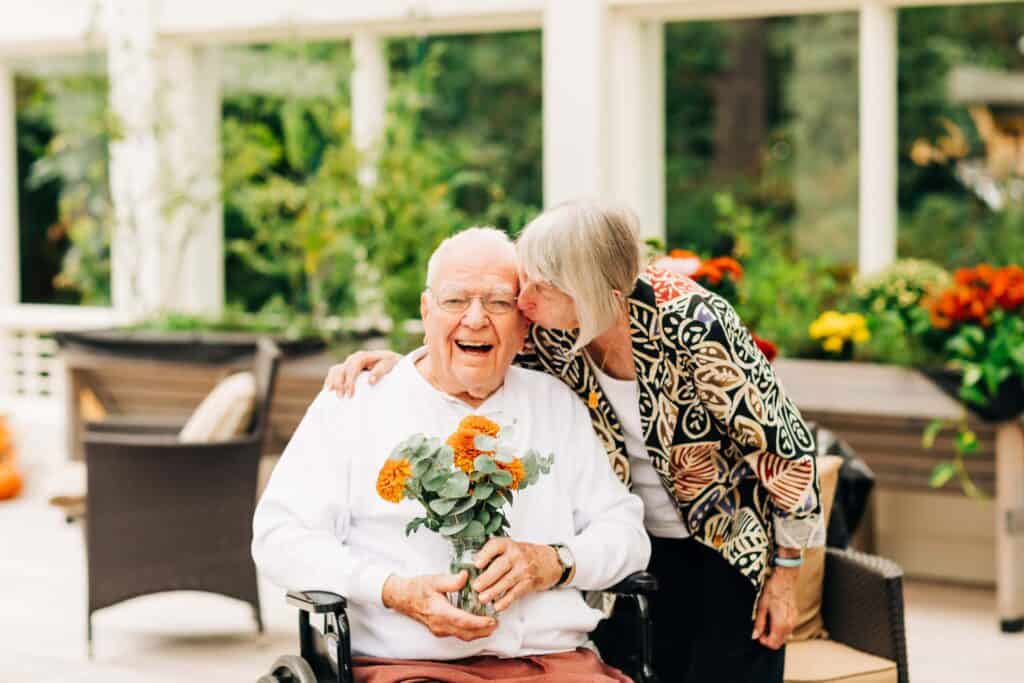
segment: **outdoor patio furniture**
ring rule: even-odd
[[[346,613],[346,599],[334,593],[313,590],[288,592],[287,601],[299,609],[299,637],[300,655],[289,654],[278,657],[267,675],[260,677],[257,683],[353,683],[350,631]],[[617,596],[615,609],[628,613],[634,627],[635,640],[626,647],[615,648],[615,657],[601,647],[601,640],[596,638],[604,660],[632,677],[636,683],[660,683],[653,670],[653,647],[648,599],[658,591],[655,577],[645,572],[637,572],[604,592]],[[323,614],[323,629],[312,626],[310,616]]]
[[[121,420],[87,425],[83,440],[87,471],[87,490],[84,520],[88,575],[88,643],[91,657],[93,636],[92,615],[98,610],[137,596],[170,590],[201,590],[236,598],[251,604],[259,632],[263,630],[255,568],[250,555],[251,523],[256,501],[258,467],[269,420],[280,352],[272,341],[260,339],[254,363],[256,402],[248,429],[242,436],[205,443],[182,443],[177,436],[180,426],[154,421],[132,423]],[[164,372],[174,373],[174,365],[169,365]]]
[[[848,549],[827,548],[822,612],[830,640],[809,640],[787,644],[785,681],[789,683],[836,682],[842,681],[907,683],[909,679],[906,646],[902,581],[903,571],[890,560]]]

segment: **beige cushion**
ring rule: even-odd
[[[797,624],[789,638],[790,642],[828,637],[821,613],[825,558],[825,547],[806,548],[796,588],[797,607],[798,611]],[[818,457],[818,473],[823,517],[826,528],[829,520],[843,458],[836,455],[827,455]]]
[[[898,683],[897,665],[890,660],[864,653],[837,642],[825,640],[813,640],[803,642],[789,643],[786,648],[784,682],[789,683],[891,683]]]
[[[255,378],[251,372],[241,372],[229,376],[219,382],[195,410],[180,432],[179,437],[181,441],[190,443],[219,441],[229,439],[243,434],[247,428],[253,413],[256,396]]]

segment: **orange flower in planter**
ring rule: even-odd
[[[404,495],[406,481],[413,474],[409,462],[404,459],[388,459],[384,464],[379,473],[376,485],[376,489],[381,498],[393,503],[397,503],[401,501]]]
[[[955,286],[943,292],[927,303],[932,323],[937,329],[948,329],[956,325],[972,322],[987,326],[991,323],[990,315],[997,307],[1011,313],[1024,306],[1024,270],[1019,266],[1012,266],[996,269],[987,264],[981,264],[973,268],[962,268],[954,274]]]

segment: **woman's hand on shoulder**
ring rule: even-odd
[[[374,351],[359,351],[352,354],[342,363],[334,365],[330,368],[324,382],[324,389],[328,389],[333,391],[342,398],[354,395],[356,383],[359,374],[365,371],[370,372],[369,383],[374,384],[382,377],[390,372],[401,359],[401,355],[389,350],[376,350]]]

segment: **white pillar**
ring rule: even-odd
[[[865,274],[878,271],[896,259],[897,199],[897,9],[878,1],[869,1],[861,6],[859,42],[860,126],[859,146],[860,154],[859,181],[859,270]]]
[[[613,17],[610,22],[609,124],[607,130],[609,146],[609,199],[626,204],[637,212],[645,238],[665,239],[665,181],[664,28],[662,23]]]
[[[165,288],[164,304],[174,309],[215,316],[222,311],[224,299],[224,269],[223,214],[220,179],[221,171],[220,127],[221,121],[220,74],[220,52],[218,48],[180,45],[163,45],[161,52],[160,146],[163,169],[163,215],[166,222],[164,240],[172,259]]]
[[[0,307],[20,303],[20,291],[19,227],[17,197],[17,158],[14,74],[7,65],[0,63]],[[0,400],[12,395],[14,391],[13,337],[5,329],[0,329]]]
[[[549,206],[580,196],[603,197],[608,188],[607,169],[607,108],[606,104],[607,10],[603,0],[576,0],[572,2],[551,1],[546,4],[543,28],[543,171],[544,203]]]
[[[17,183],[18,172],[17,161],[15,94],[13,71],[6,65],[0,62],[0,306],[19,303],[20,297],[19,234]]]
[[[388,94],[388,66],[385,40],[373,34],[361,33],[352,37],[352,50],[354,66],[351,82],[352,114],[352,133],[357,150],[367,155],[360,170],[360,181],[366,184],[373,184],[376,179],[375,155],[372,153],[385,126]]]
[[[161,233],[159,148],[156,137],[156,100],[159,70],[156,58],[155,10],[153,0],[107,0],[108,34],[109,107],[118,132],[110,146],[110,181],[115,223],[111,236],[112,302],[115,308],[135,314],[157,310],[161,305],[163,271],[160,244]]]
[[[141,316],[169,310],[217,314],[223,301],[223,257],[219,178],[219,79],[216,53],[184,45],[160,43],[156,34],[157,4],[152,0],[107,0],[110,109],[119,132],[110,148],[110,177],[115,223],[112,239],[112,292],[114,307]]]

